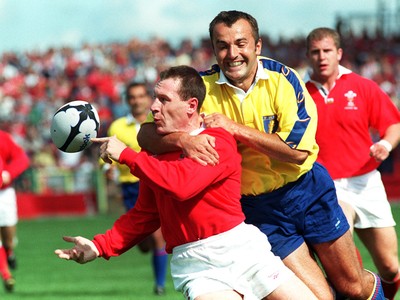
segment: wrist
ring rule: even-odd
[[[11,176],[9,172],[5,170],[3,170],[1,174],[3,183],[5,185],[7,185],[11,183]]]
[[[391,143],[384,139],[382,139],[376,143],[379,144],[383,146],[388,152],[391,152],[393,147],[392,147]]]
[[[181,132],[177,141],[177,145],[176,146],[181,149],[184,149],[185,142],[190,136],[189,134],[185,132]]]

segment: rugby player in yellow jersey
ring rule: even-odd
[[[224,11],[217,15],[210,24],[209,31],[217,64],[208,71],[201,73],[207,88],[207,93],[202,110],[205,115],[204,127],[223,127],[236,138],[242,157],[242,206],[247,222],[255,225],[268,236],[273,252],[281,257],[286,265],[290,268],[309,286],[319,299],[335,299],[333,293],[312,253],[316,254],[320,260],[328,278],[334,289],[347,298],[356,299],[384,299],[379,276],[362,269],[358,261],[348,223],[338,203],[333,182],[323,166],[315,162],[318,152],[318,146],[315,141],[317,118],[316,107],[299,76],[294,70],[270,58],[260,57],[262,45],[259,35],[257,21],[247,13],[235,11]],[[155,153],[170,151],[181,147],[186,155],[205,164],[217,164],[218,160],[213,151],[214,140],[210,137],[193,137],[180,132],[162,136],[156,135],[154,123],[145,123],[137,137],[141,146]]]
[[[139,152],[140,148],[136,138],[142,122],[144,122],[152,104],[152,98],[149,93],[145,84],[141,82],[132,82],[127,85],[125,94],[125,98],[129,108],[129,113],[113,121],[108,130],[108,136],[115,136],[129,147]],[[151,262],[155,280],[154,293],[160,295],[165,294],[165,287],[168,265],[168,256],[165,250],[165,242],[160,229],[159,229],[138,245],[142,252],[147,252],[152,250],[152,257]],[[112,165],[108,164],[103,165],[110,168],[107,173],[115,172],[115,168],[118,168],[118,178],[121,188],[123,201],[126,211],[130,210],[136,203],[139,191],[139,179],[131,174],[130,170],[126,165],[114,163]],[[110,173],[108,177],[114,177]]]

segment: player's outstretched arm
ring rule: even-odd
[[[59,249],[55,250],[55,254],[60,258],[68,260],[73,260],[78,263],[83,264],[91,261],[95,259],[99,256],[99,252],[96,247],[94,243],[90,240],[86,238],[78,236],[76,237],[64,236],[63,238],[65,241],[74,243],[76,245],[70,249]]]

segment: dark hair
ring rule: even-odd
[[[339,33],[335,30],[330,28],[325,27],[321,27],[313,30],[309,33],[306,39],[306,47],[309,52],[309,48],[312,41],[319,41],[326,37],[328,37],[332,38],[337,49],[341,48],[341,41]]]
[[[146,90],[146,94],[150,95],[149,94],[149,90],[148,92],[147,85],[143,82],[131,82],[126,86],[125,93],[125,99],[128,99],[129,95],[129,91],[131,88],[138,87],[142,87]]]
[[[233,10],[229,11],[221,11],[211,22],[209,26],[209,32],[211,41],[213,41],[213,33],[214,29],[217,24],[222,23],[230,27],[239,20],[242,19],[248,21],[252,29],[252,34],[254,38],[256,43],[257,43],[260,37],[259,35],[259,31],[258,24],[255,18],[253,17],[249,14],[244,12]]]
[[[165,70],[160,73],[160,81],[171,78],[179,79],[180,83],[180,87],[178,93],[181,98],[185,101],[191,98],[198,98],[198,106],[197,111],[199,112],[204,100],[206,93],[206,88],[204,83],[201,77],[197,71],[193,67],[182,65],[178,66],[171,67]]]

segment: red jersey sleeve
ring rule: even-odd
[[[365,85],[370,87],[369,93],[370,97],[366,99],[370,99],[369,104],[370,104],[369,113],[369,122],[372,127],[378,130],[381,138],[385,135],[387,128],[392,125],[400,122],[400,113],[396,106],[390,98],[375,82],[371,81],[366,81],[370,85]]]
[[[201,192],[210,185],[226,177],[230,167],[228,164],[224,163],[214,166],[204,166],[191,159],[184,157],[182,153],[175,152],[154,157],[147,152],[142,151],[136,155],[131,149],[127,148],[121,153],[120,162],[126,164],[130,167],[132,174],[136,176],[153,187],[156,186],[171,194],[175,199],[182,200],[186,200]],[[215,128],[211,129],[207,129],[201,133],[207,134],[209,132],[216,137],[217,142],[216,147],[217,152],[227,154],[237,151],[236,143],[233,137],[222,128]],[[223,161],[227,157],[221,157]]]
[[[154,195],[151,189],[144,183],[140,183],[139,195],[135,206],[116,221],[111,229],[107,230],[104,234],[99,234],[94,237],[93,241],[99,251],[101,257],[108,259],[113,256],[118,256],[131,248],[140,242],[146,237],[155,231],[160,227],[160,223],[158,210]]]

